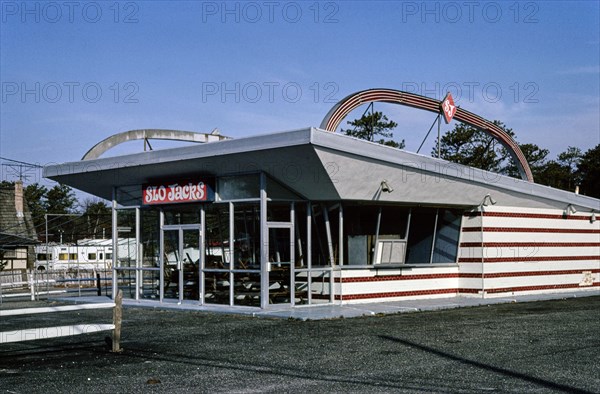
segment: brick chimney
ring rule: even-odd
[[[19,180],[15,182],[15,205],[16,215],[19,219],[24,217],[24,209],[23,188],[23,181]]]

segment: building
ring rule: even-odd
[[[11,270],[28,269],[33,268],[35,259],[34,245],[39,243],[36,231],[32,221],[32,217],[24,197],[22,181],[16,181],[12,187],[0,187],[0,266],[4,266],[4,270]]]
[[[136,154],[46,166],[44,176],[113,202],[113,237],[135,237],[137,245],[126,255],[117,255],[114,266],[114,289],[123,288],[126,297],[176,303],[192,300],[198,303],[267,307],[271,304],[288,303],[293,305],[460,296],[486,297],[564,291],[598,292],[600,284],[600,223],[597,219],[600,200],[340,135],[315,128],[305,129]]]

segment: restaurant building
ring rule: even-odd
[[[313,305],[461,296],[488,297],[570,291],[596,292],[600,290],[600,200],[453,163],[314,128],[296,130],[113,157],[89,159],[45,167],[44,176],[112,202],[114,243],[113,292],[120,288],[131,299],[268,308],[272,304]],[[123,239],[132,246],[125,251],[117,245]]]

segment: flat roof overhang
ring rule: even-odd
[[[579,208],[600,210],[600,200],[465,166],[313,128],[214,142],[184,147],[46,166],[42,176],[111,201],[113,187],[142,184],[156,180],[187,178],[191,176],[221,176],[262,171],[306,198],[313,201],[336,200],[377,201],[422,205],[479,206],[486,194],[490,194],[499,205],[564,209],[569,203]],[[393,188],[392,193],[382,193],[380,185],[384,178]]]

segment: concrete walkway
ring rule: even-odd
[[[123,299],[123,305],[130,307],[179,310],[246,315],[256,317],[307,320],[316,320],[342,318],[350,318],[364,316],[438,310],[518,302],[529,302],[549,300],[596,296],[600,296],[600,290],[595,289],[591,291],[567,292],[560,293],[487,298],[459,297],[366,303],[356,304],[343,304],[304,306],[272,305],[265,309],[253,307],[235,306],[233,307],[213,304],[201,305],[196,301],[185,301],[180,304],[171,300],[161,303],[150,300],[137,300]],[[109,298],[103,297],[68,297],[55,299],[64,302],[86,303],[106,302]]]

